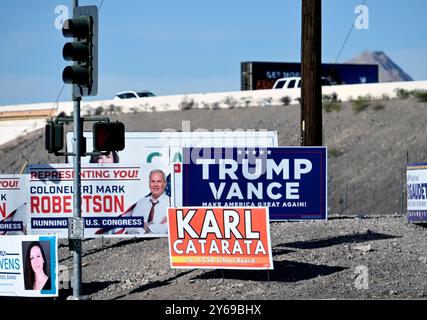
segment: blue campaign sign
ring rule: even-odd
[[[327,147],[270,147],[268,148],[183,148],[182,181],[182,206],[225,207],[240,206],[269,206],[270,220],[280,221],[284,220],[327,219]]]
[[[409,222],[422,222],[427,221],[427,163],[417,163],[413,164],[407,164],[407,216]]]

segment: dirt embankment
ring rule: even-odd
[[[83,242],[83,288],[89,299],[317,299],[380,298],[427,299],[427,229],[422,226],[408,224],[404,215],[406,205],[405,182],[405,167],[407,162],[427,161],[427,128],[424,123],[427,116],[427,104],[409,100],[378,101],[378,106],[355,114],[350,103],[343,103],[340,112],[323,113],[324,145],[328,146],[328,195],[329,221],[272,223],[271,228],[274,264],[274,271],[265,272],[221,270],[173,270],[169,267],[167,239],[87,240]],[[300,106],[285,106],[252,109],[245,108],[226,110],[191,110],[176,112],[124,114],[110,117],[124,122],[128,131],[152,131],[194,129],[265,129],[278,131],[280,146],[299,146],[300,124]],[[37,132],[2,146],[0,150],[0,168],[3,173],[18,173],[24,163],[47,163],[64,162],[63,158],[50,155],[45,151],[43,133]],[[61,240],[60,263],[71,272],[72,260],[65,241]],[[369,220],[350,217],[341,219],[337,214],[362,217],[369,215]],[[62,298],[72,291],[61,290]]]

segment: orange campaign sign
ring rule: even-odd
[[[269,224],[269,213],[267,207],[238,207],[185,207],[181,208],[168,208],[169,247],[171,268],[208,268],[231,269],[273,269]]]

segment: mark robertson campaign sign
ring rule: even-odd
[[[152,234],[144,231],[144,214],[139,209],[138,203],[150,194],[149,183],[149,175],[152,170],[161,170],[167,175],[170,171],[169,166],[161,164],[105,164],[84,165],[81,172],[82,184],[82,216],[85,221],[84,237],[91,237],[101,236],[142,237],[167,236],[167,206],[173,205],[173,197],[164,209],[164,232]],[[55,234],[64,238],[68,236],[68,218],[73,217],[73,179],[74,171],[72,166],[68,164],[54,164],[50,165],[30,165],[28,172],[29,176],[28,209],[28,222],[32,234]]]
[[[177,195],[182,194],[182,206],[217,207],[269,207],[270,220],[280,221],[284,220],[327,219],[327,147],[270,147],[268,148],[184,148],[182,168],[175,164],[174,178],[180,181],[174,185],[179,186],[182,180],[182,192],[177,191]],[[180,203],[177,198],[177,206]]]

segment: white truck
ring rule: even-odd
[[[274,85],[273,84],[273,89],[286,89],[297,88],[301,88],[301,77],[286,77],[288,78],[283,78],[277,79]],[[322,86],[331,85],[331,82],[326,78],[322,77],[321,82],[322,80]]]

